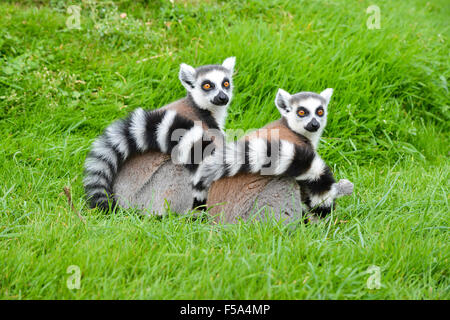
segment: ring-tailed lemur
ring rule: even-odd
[[[234,176],[240,173],[258,173],[264,175],[282,175],[295,177],[301,187],[303,200],[312,212],[322,217],[330,212],[335,199],[343,195],[352,193],[353,185],[350,181],[343,179],[337,184],[330,169],[319,156],[316,151],[319,140],[327,121],[327,108],[333,91],[330,87],[319,94],[311,92],[302,92],[292,95],[280,88],[277,93],[275,103],[281,115],[281,119],[271,123],[236,142],[228,143],[225,148],[218,150],[202,163],[193,179],[193,183],[197,189],[208,189],[212,182],[226,176]]]
[[[125,119],[118,120],[105,129],[103,134],[95,140],[85,162],[85,172],[84,185],[91,207],[98,207],[106,211],[115,204],[112,189],[114,180],[121,165],[131,156],[151,150],[155,150],[174,155],[176,151],[179,162],[184,164],[194,174],[203,157],[203,152],[212,142],[217,135],[223,135],[223,128],[227,114],[227,108],[232,98],[233,83],[232,78],[235,61],[235,57],[229,57],[220,65],[210,65],[194,68],[185,64],[180,64],[179,79],[187,91],[187,96],[181,99],[156,110],[144,110],[140,108],[136,109]],[[194,207],[203,204],[206,198],[206,190],[193,190],[194,202]],[[197,157],[193,162],[192,156]]]

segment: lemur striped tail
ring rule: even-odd
[[[293,177],[300,184],[305,203],[311,211],[323,217],[330,213],[335,199],[342,196],[351,194],[353,190],[353,184],[347,180],[342,179],[337,184],[330,169],[315,151],[310,143],[298,144],[283,140],[274,140],[270,141],[262,138],[257,138],[226,144],[225,148],[217,148],[214,154],[204,160],[195,174],[192,183],[196,190],[208,190],[213,182],[227,176],[231,177],[241,173],[252,173],[273,176],[286,176]]]
[[[311,166],[316,155],[312,148],[305,148],[284,140],[269,141],[261,138],[247,140],[229,143],[222,149],[217,149],[213,155],[205,159],[197,171],[193,179],[194,188],[199,190],[206,189],[215,181],[221,178],[234,176],[240,173],[258,173],[264,175],[280,176],[285,175],[296,177],[306,172]]]
[[[116,121],[107,128],[102,135],[95,140],[85,162],[85,171],[84,186],[91,207],[98,207],[107,211],[115,205],[112,187],[116,176],[122,164],[133,155],[152,150],[170,154],[175,146],[179,145],[180,162],[189,163],[192,147],[202,139],[203,133],[202,127],[195,124],[192,120],[184,118],[174,110],[164,110],[146,111],[140,108],[132,112],[127,118]],[[178,129],[185,129],[185,134],[177,141],[172,141],[172,133]],[[193,170],[198,166],[193,164],[187,164],[188,169]]]

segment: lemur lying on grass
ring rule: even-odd
[[[350,181],[343,179],[336,183],[330,168],[325,164],[316,151],[319,140],[327,121],[327,109],[333,90],[328,88],[319,94],[308,92],[302,92],[292,95],[280,88],[274,101],[282,116],[280,120],[275,121],[235,142],[229,143],[223,148],[219,149],[211,156],[205,159],[195,174],[193,181],[194,187],[198,190],[208,190],[213,182],[223,177],[231,177],[241,173],[257,173],[263,175],[294,177],[299,184],[304,198],[302,199],[311,211],[323,217],[330,213],[335,199],[341,196],[351,194],[353,190],[353,185]]]
[[[186,97],[156,110],[144,110],[140,108],[135,110],[125,119],[119,120],[110,125],[101,136],[95,140],[85,162],[85,172],[84,185],[91,207],[98,207],[104,210],[108,210],[116,204],[112,192],[112,187],[118,171],[125,161],[134,155],[144,153],[151,150],[158,151],[176,156],[179,163],[185,164],[190,172],[195,173],[205,151],[213,142],[210,132],[221,135],[227,114],[227,108],[231,102],[233,86],[232,77],[235,61],[234,56],[225,60],[222,65],[213,65],[201,66],[196,69],[186,64],[180,65],[179,79],[188,92]],[[207,190],[194,191],[194,207],[205,203]]]

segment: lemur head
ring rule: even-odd
[[[310,139],[314,146],[316,146],[326,125],[327,119],[327,108],[333,92],[333,89],[329,88],[319,94],[311,92],[301,92],[291,95],[282,89],[279,89],[276,96],[275,103],[283,118],[285,118],[290,129]]]
[[[228,106],[232,98],[233,85],[232,80],[233,71],[235,64],[235,57],[229,57],[220,65],[208,65],[199,67],[195,69],[193,67],[183,63],[180,66],[179,78],[181,82],[191,96],[198,107],[202,109],[213,111],[219,108]]]

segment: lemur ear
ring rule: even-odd
[[[333,93],[333,89],[332,88],[328,88],[326,89],[319,94],[324,98],[325,98],[327,106],[329,104],[331,97]]]
[[[280,88],[277,93],[275,100],[275,103],[278,109],[282,116],[284,116],[292,110],[290,102],[291,96],[289,93],[284,90]]]
[[[179,78],[184,87],[189,91],[191,91],[194,87],[196,70],[191,66],[183,63],[180,65]]]
[[[230,71],[230,73],[233,73],[234,68],[236,59],[236,57],[230,57],[226,59],[225,59],[222,65],[224,67]]]

